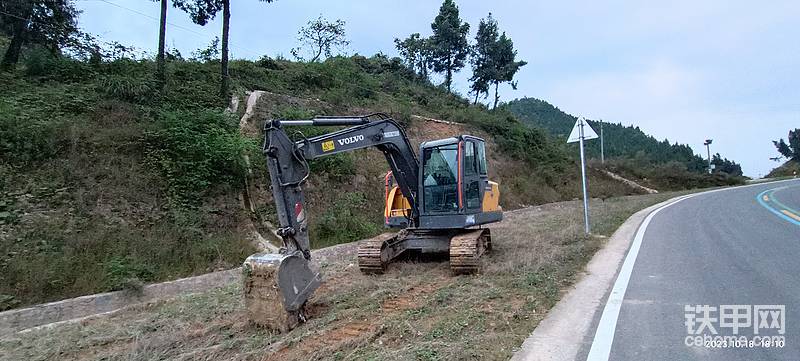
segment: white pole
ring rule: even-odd
[[[601,157],[601,163],[605,164],[604,163],[604,146],[603,127],[603,123],[601,119],[600,124],[600,137]]]
[[[588,202],[588,198],[587,183],[585,166],[584,149],[584,122],[583,118],[580,119],[579,136],[580,152],[581,162],[582,184],[583,199],[584,211],[585,233],[590,235],[589,211]]]

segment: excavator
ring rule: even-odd
[[[311,256],[308,223],[302,186],[310,174],[309,161],[325,156],[373,147],[383,153],[390,169],[385,179],[385,226],[393,228],[401,228],[400,232],[383,234],[360,242],[357,254],[359,270],[367,274],[382,274],[392,261],[405,254],[449,254],[450,268],[454,274],[473,274],[480,270],[480,256],[491,249],[491,233],[485,225],[502,220],[503,215],[499,200],[500,194],[498,184],[488,179],[485,143],[481,138],[466,135],[425,142],[419,146],[420,161],[402,127],[388,115],[378,113],[362,116],[320,116],[307,120],[287,120],[273,119],[265,122],[263,152],[266,158],[271,187],[280,227],[275,231],[284,244],[278,253],[262,253],[251,256],[245,261],[245,302],[252,320],[263,326],[286,332],[305,319],[305,303],[321,284],[320,275],[309,268]],[[308,138],[297,130],[291,139],[285,128],[293,126],[348,126],[329,133]]]

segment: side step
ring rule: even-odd
[[[449,254],[451,267],[454,274],[470,274],[478,272],[480,268],[480,257],[491,249],[491,238],[489,229],[459,230],[442,230],[406,229],[395,234],[387,233],[362,241],[359,246],[358,253],[358,262],[360,270],[366,274],[378,274],[383,273],[391,262],[407,250],[414,250],[424,253]]]

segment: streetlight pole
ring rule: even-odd
[[[712,172],[712,167],[710,151],[710,144],[711,146],[713,140],[711,139],[706,139],[704,143],[704,144],[707,148],[708,164],[708,173],[711,174]]]

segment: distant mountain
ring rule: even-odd
[[[667,140],[660,141],[652,136],[645,133],[638,127],[630,126],[614,123],[603,122],[605,156],[607,159],[618,158],[645,160],[658,164],[674,161],[685,164],[688,170],[695,171],[703,171],[707,165],[707,161],[696,154],[688,145],[676,143],[672,144]],[[561,139],[567,138],[577,118],[562,111],[548,102],[533,98],[522,98],[510,102],[505,105],[518,119],[530,125],[542,128],[555,137]],[[591,141],[586,143],[586,151],[589,158],[600,158],[600,141]],[[599,133],[601,125],[598,121],[588,120],[589,124]]]

